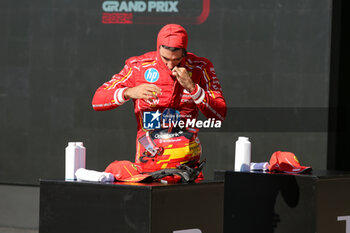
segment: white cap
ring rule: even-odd
[[[75,146],[77,144],[74,142],[68,142],[68,146]]]
[[[238,140],[249,140],[249,137],[240,136],[239,138],[238,136]]]
[[[76,145],[81,146],[83,146],[83,142],[76,142]]]

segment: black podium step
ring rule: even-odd
[[[252,172],[215,171],[215,178],[218,180],[224,180],[225,184],[224,199],[224,232],[231,233],[231,232],[248,233],[256,232],[265,233],[348,233],[350,228],[350,172],[344,172],[320,170],[316,170],[309,174],[297,174],[295,175],[282,173]]]
[[[223,182],[214,181],[195,184],[162,184],[158,183],[146,184],[108,183],[73,182],[46,180],[40,180],[40,216],[39,233],[77,233],[81,232],[88,233],[158,233],[173,232],[192,229],[192,232],[213,232],[218,233],[223,231],[223,198],[224,187]]]

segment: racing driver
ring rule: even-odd
[[[113,109],[123,104],[131,98],[133,101],[137,124],[136,156],[135,163],[140,163],[140,158],[144,150],[138,140],[142,136],[150,129],[145,124],[145,113],[150,112],[154,113],[153,117],[158,117],[166,110],[170,109],[179,114],[181,119],[196,119],[200,110],[206,118],[224,121],[226,114],[226,104],[218,78],[216,76],[213,65],[208,59],[196,56],[195,54],[187,52],[188,36],[186,31],[182,26],[175,24],[168,24],[163,27],[158,34],[157,41],[157,50],[138,56],[132,57],[126,60],[124,68],[110,80],[97,89],[92,101],[93,108],[97,111],[101,111]],[[156,166],[153,170],[159,170]]]

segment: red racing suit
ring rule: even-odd
[[[155,118],[164,113],[169,112],[164,110],[172,109],[178,112],[182,120],[189,119],[196,119],[200,110],[204,116],[213,120],[223,121],[226,115],[226,104],[222,92],[220,83],[216,76],[214,68],[212,64],[208,59],[197,56],[191,53],[187,53],[178,66],[185,67],[188,73],[196,85],[195,89],[190,93],[184,89],[173,75],[171,71],[162,60],[159,53],[160,46],[163,45],[171,47],[187,49],[188,38],[186,30],[179,25],[173,24],[168,24],[162,28],[158,34],[157,41],[157,51],[146,53],[146,54],[128,59],[123,69],[110,80],[97,89],[92,102],[93,107],[96,111],[100,111],[114,109],[126,102],[124,95],[126,89],[146,83],[152,83],[156,85],[161,89],[161,94],[157,98],[147,99],[133,99],[137,125],[136,155],[135,162],[140,164],[140,157],[145,150],[137,140],[148,131],[146,117],[147,113],[156,113],[152,116]],[[163,164],[162,168],[166,168],[167,164]],[[160,167],[154,167],[156,171]],[[183,163],[188,162],[184,160]]]
[[[127,60],[125,66],[119,73],[114,75],[111,80],[105,83],[97,89],[92,102],[93,108],[97,111],[107,110],[116,108],[127,101],[123,94],[126,88],[136,86],[145,83],[153,83],[161,88],[162,94],[155,98],[150,100],[140,99],[133,100],[134,104],[134,110],[137,122],[137,139],[147,131],[143,126],[143,113],[153,111],[163,112],[167,108],[179,110],[181,118],[188,118],[190,119],[197,118],[199,109],[205,117],[223,121],[226,114],[226,104],[219,81],[216,76],[213,65],[208,59],[199,57],[189,52],[184,60],[181,62],[181,66],[186,68],[192,79],[196,85],[195,89],[192,93],[188,93],[171,74],[171,70],[159,59],[156,52],[150,52],[140,56],[131,58]],[[160,74],[152,80],[145,75],[154,69]],[[135,160],[137,163],[142,149],[140,145],[136,139],[137,143]]]

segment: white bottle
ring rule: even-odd
[[[239,137],[235,145],[235,163],[234,170],[237,171],[241,171],[243,172],[250,171],[251,153],[251,144],[248,137]]]
[[[79,147],[77,147],[75,142],[69,142],[68,145],[65,150],[65,179],[68,180],[75,180],[76,178],[75,173],[78,168],[79,158]]]
[[[86,168],[86,149],[83,144],[83,142],[76,142],[76,146],[77,145],[79,149],[78,164],[78,169],[81,168]]]

